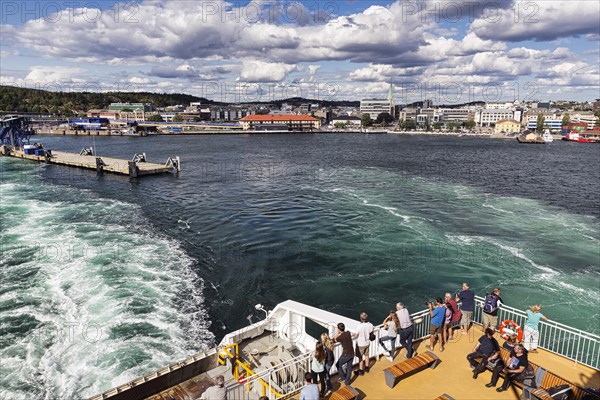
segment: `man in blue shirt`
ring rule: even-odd
[[[441,344],[440,352],[444,352],[444,344],[442,335],[445,316],[445,312],[446,308],[442,300],[439,296],[436,300],[436,305],[434,309],[433,303],[428,303],[429,311],[431,316],[430,333],[430,345],[425,346],[428,350],[433,350],[438,339]]]
[[[306,384],[303,388],[300,393],[300,400],[320,400],[320,395],[318,386],[316,383],[312,383],[312,375],[308,371],[305,375]]]
[[[462,333],[466,335],[467,334],[471,323],[474,310],[475,304],[474,298],[475,296],[474,292],[469,289],[469,285],[467,283],[463,283],[461,292],[457,294],[456,299],[457,302],[461,301],[461,308],[462,316],[461,321]]]

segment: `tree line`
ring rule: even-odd
[[[103,93],[87,92],[54,92],[36,89],[21,88],[12,86],[0,86],[0,112],[25,112],[66,116],[79,115],[91,109],[105,109],[112,103],[150,103],[158,107],[164,107],[177,104],[188,104],[192,102],[200,102],[204,104],[213,104],[214,102],[203,98],[185,94],[176,94],[141,92],[107,92]]]

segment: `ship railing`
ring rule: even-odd
[[[539,336],[538,347],[566,358],[595,369],[600,369],[600,336],[562,324],[558,322],[550,320],[541,320],[539,326]],[[498,313],[498,321],[511,320],[518,324],[523,330],[527,319],[527,315],[525,311],[521,310],[502,304]],[[482,324],[484,298],[476,296],[476,305],[473,318],[475,322]]]
[[[287,398],[301,390],[305,383],[304,377],[305,373],[311,371],[310,364],[314,351],[312,351],[282,362],[272,367],[262,371],[255,371],[248,375],[245,379],[241,380],[239,386],[228,389],[228,399],[241,399],[256,398],[260,396],[265,396],[271,400]]]

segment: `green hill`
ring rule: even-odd
[[[108,92],[104,93],[82,92],[56,92],[7,86],[0,86],[0,112],[25,112],[69,115],[82,113],[90,109],[98,109],[107,108],[110,103],[117,102],[144,103],[151,103],[158,107],[162,107],[181,104],[186,105],[192,102],[200,102],[204,104],[215,104],[215,102],[202,98],[185,94],[175,94],[140,92]]]

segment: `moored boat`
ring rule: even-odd
[[[545,142],[548,143],[552,143],[553,141],[553,137],[549,130],[545,130],[545,131],[542,137]]]
[[[582,134],[577,132],[571,131],[564,136],[562,140],[569,141],[571,141],[581,143],[593,143],[597,142],[596,140],[588,137]]]
[[[544,139],[535,133],[528,133],[526,134],[520,135],[516,138],[519,143],[540,144],[545,144],[546,142]]]

